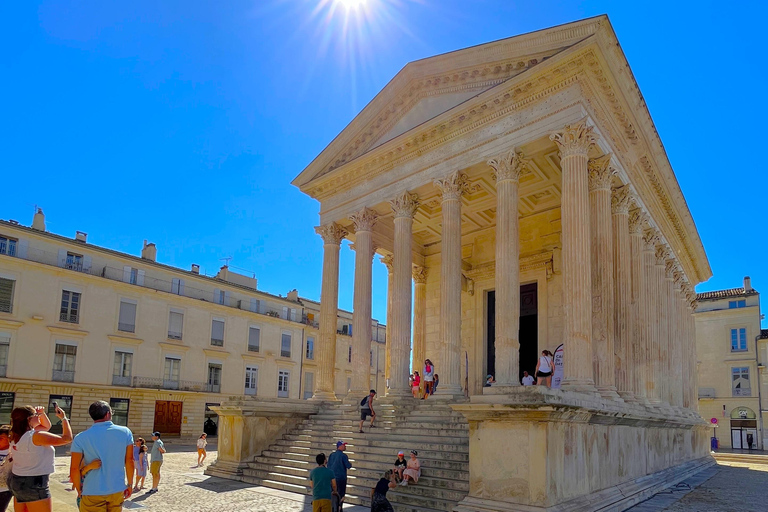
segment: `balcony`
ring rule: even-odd
[[[243,394],[251,396],[256,396],[257,392],[257,390],[256,388],[252,388],[246,387]]]
[[[79,272],[84,272],[84,268],[83,263],[82,261],[75,261],[73,262],[67,262],[64,264],[64,268],[69,270],[73,270]]]
[[[206,390],[207,392],[216,393],[220,393],[220,389],[221,385],[219,384],[210,384],[210,382],[207,386]]]
[[[75,372],[71,371],[53,370],[52,375],[52,381],[67,382],[74,382],[74,376]]]
[[[223,339],[211,338],[211,345],[214,346],[223,346]]]
[[[131,380],[132,380],[130,376],[126,377],[114,375],[113,374],[112,385],[117,386],[121,386],[130,387],[131,385]]]
[[[120,321],[118,324],[118,330],[124,332],[134,333],[135,331],[135,324],[121,323]]]
[[[182,332],[168,331],[168,339],[181,340],[182,338]]]
[[[78,323],[79,319],[78,317],[79,317],[78,313],[66,313],[62,312],[61,314],[60,312],[60,321],[64,322],[73,323]]]
[[[209,385],[205,382],[175,380],[156,378],[142,377],[134,376],[132,382],[132,387],[137,388],[163,389],[185,391],[189,391],[206,392]]]

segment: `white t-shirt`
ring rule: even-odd
[[[18,443],[10,443],[13,450],[13,458],[14,462],[12,470],[13,474],[19,476],[40,476],[53,474],[55,469],[54,465],[55,451],[53,446],[38,446],[33,443],[33,439],[34,430],[29,430],[23,434]]]
[[[540,358],[539,371],[544,373],[551,372],[551,365],[550,358],[547,356],[541,356]]]
[[[0,450],[0,464],[2,464],[5,460],[10,452],[10,449],[6,449],[4,450]],[[0,492],[5,492],[9,490],[6,485],[6,478],[0,478]],[[6,476],[8,475],[4,471],[0,470],[0,475]]]
[[[199,438],[197,442],[197,448],[199,449],[203,449],[205,448],[207,444],[207,440],[202,438]]]
[[[530,375],[523,377],[522,382],[523,385],[526,386],[530,386],[534,384],[534,378]]]

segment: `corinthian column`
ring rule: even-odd
[[[389,386],[391,354],[391,330],[390,326],[392,319],[392,307],[393,285],[393,259],[392,255],[386,255],[381,258],[381,262],[385,265],[388,271],[387,302],[387,311],[385,331],[385,379],[388,387]]]
[[[642,403],[647,403],[646,386],[647,364],[647,355],[650,336],[648,315],[645,302],[645,276],[643,260],[643,226],[645,222],[645,217],[641,209],[635,209],[630,212],[629,220],[631,279],[631,313],[632,327],[630,331],[630,345],[632,349],[632,366],[634,379],[633,390],[636,400]]]
[[[690,398],[690,409],[695,412],[698,412],[698,368],[696,338],[696,327],[694,314],[697,306],[697,297],[692,285],[686,298],[689,304],[687,319],[687,339],[688,353],[686,359],[690,362],[689,381],[688,386]]]
[[[409,373],[411,330],[411,303],[412,255],[412,232],[413,216],[418,206],[417,196],[406,191],[390,201],[394,214],[394,259],[393,282],[391,336],[389,394],[396,396],[407,396],[411,394],[409,387]]]
[[[331,223],[315,228],[316,232],[324,239],[324,253],[320,311],[320,343],[316,350],[317,360],[317,376],[313,399],[324,400],[337,400],[334,390],[334,375],[336,352],[336,342],[338,307],[339,253],[341,240],[347,235],[347,231],[335,223]]]
[[[644,287],[643,296],[646,320],[647,333],[646,356],[646,397],[651,404],[657,404],[661,403],[660,387],[655,370],[659,365],[659,331],[658,327],[659,321],[657,307],[659,300],[659,281],[655,265],[655,246],[659,238],[654,227],[644,233],[643,240],[644,244],[643,253],[643,279]]]
[[[414,320],[413,343],[413,356],[412,367],[414,371],[419,371],[420,375],[426,358],[426,281],[428,273],[428,268],[421,266],[414,266],[412,272],[414,283]],[[423,374],[421,377],[423,383]]]
[[[522,152],[511,151],[505,155],[487,161],[494,170],[497,192],[496,257],[495,290],[496,295],[495,312],[495,368],[496,374],[495,379],[498,385],[519,385],[519,325],[520,303],[518,196],[519,178],[525,166]]]
[[[633,325],[631,257],[629,226],[629,213],[630,191],[627,185],[613,189],[611,201],[612,214],[613,246],[614,324],[615,381],[618,393],[625,401],[634,401],[634,372],[631,339],[631,330]]]
[[[658,283],[658,294],[655,303],[657,312],[658,352],[657,363],[654,367],[654,376],[659,388],[659,397],[663,405],[669,405],[669,378],[668,374],[669,354],[669,316],[668,312],[669,304],[668,282],[666,276],[666,260],[669,254],[666,244],[659,242],[656,247],[655,258],[655,267]]]
[[[440,189],[442,196],[441,282],[440,295],[440,336],[443,343],[444,351],[441,363],[445,367],[439,370],[441,377],[436,394],[457,395],[461,394],[460,365],[461,327],[461,198],[467,187],[466,175],[457,171],[443,179],[435,180],[434,184]]]
[[[377,217],[374,211],[367,208],[363,209],[350,216],[355,228],[355,273],[353,307],[352,366],[352,377],[350,394],[355,397],[363,396],[370,390],[370,358],[372,331],[371,325],[372,307],[372,260],[374,252],[372,234],[372,229]]]
[[[588,161],[591,245],[592,324],[592,337],[593,371],[595,384],[602,397],[610,399],[619,399],[616,389],[615,380],[614,329],[614,316],[613,247],[611,217],[611,183],[615,170],[610,164],[611,155],[609,154]]]
[[[673,406],[682,408],[684,403],[684,383],[687,378],[687,362],[683,358],[685,351],[683,345],[683,328],[682,324],[684,303],[684,298],[682,293],[684,277],[682,272],[677,265],[674,271],[674,286],[672,298],[673,302],[674,318],[674,335],[672,339],[671,350],[672,351],[671,358],[673,366],[671,402]]]
[[[588,392],[595,392],[592,367],[591,273],[584,270],[590,268],[590,230],[588,184],[588,152],[597,137],[584,120],[551,135],[550,139],[556,142],[560,151],[562,174],[562,199],[561,206],[563,277],[563,307],[565,319],[564,332],[564,378],[562,384],[563,389]]]

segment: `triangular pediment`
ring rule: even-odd
[[[408,63],[292,183],[301,188],[389,141],[400,137],[419,126],[514,77],[523,73],[594,34],[606,17],[600,16],[472,47]]]

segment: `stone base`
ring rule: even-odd
[[[503,501],[477,498],[469,496],[463,500],[454,508],[454,512],[599,512],[622,512],[649,498],[655,494],[682,481],[716,463],[712,457],[706,456],[699,459],[677,466],[670,468],[575,499],[549,507],[543,507],[524,505]]]

